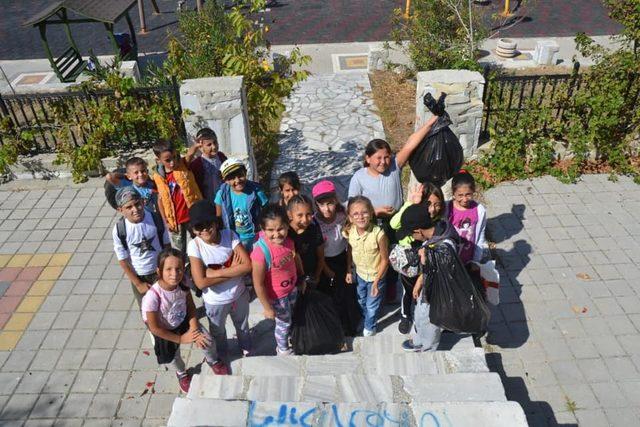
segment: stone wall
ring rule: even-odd
[[[477,150],[482,121],[483,109],[484,77],[479,73],[466,70],[436,70],[432,71],[422,72],[417,73],[416,114],[417,118],[416,129],[428,120],[432,115],[423,103],[423,97],[428,91],[437,99],[442,91],[447,93],[446,104],[446,110],[449,114],[453,123],[450,127],[459,139],[467,158],[473,155]]]
[[[229,157],[236,157],[246,162],[250,179],[257,178],[255,159],[253,153],[249,129],[246,94],[242,77],[214,77],[188,80],[184,81],[180,88],[180,101],[184,112],[183,116],[189,144],[193,143],[197,131],[204,127],[209,127],[216,132],[219,142],[219,149]]]

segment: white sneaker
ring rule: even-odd
[[[373,336],[377,333],[376,332],[375,330],[369,330],[365,328],[364,330],[363,328],[363,336],[366,337]]]
[[[276,347],[276,352],[278,356],[283,356],[292,355],[294,354],[292,349],[290,348],[289,348],[285,350],[281,350],[280,348]]]

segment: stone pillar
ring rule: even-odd
[[[483,113],[483,97],[485,80],[480,73],[467,70],[433,70],[435,71],[419,72],[417,76],[416,111],[417,120],[416,129],[428,120],[432,115],[423,103],[423,97],[428,91],[437,99],[442,91],[447,93],[446,104],[446,109],[453,123],[450,128],[459,139],[466,158],[471,156],[477,151]]]
[[[248,170],[248,177],[253,180],[257,178],[256,162],[253,153],[249,128],[246,93],[243,83],[243,77],[219,77],[185,80],[180,87],[180,98],[189,145],[193,144],[195,136],[198,130],[204,127],[208,127],[215,131],[218,137],[219,149],[229,157],[236,157],[246,162]]]

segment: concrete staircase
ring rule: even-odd
[[[332,426],[496,426],[514,427],[527,425],[524,413],[518,404],[507,400],[498,374],[489,372],[482,349],[474,347],[471,337],[465,337],[454,343],[459,337],[444,335],[444,346],[453,345],[452,350],[423,353],[404,353],[399,345],[406,337],[396,333],[354,339],[353,351],[335,355],[313,356],[258,356],[235,360],[231,364],[232,376],[216,376],[205,366],[200,374],[194,375],[189,393],[183,398],[179,397],[174,402],[168,426],[265,426],[269,425]]]

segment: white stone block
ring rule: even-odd
[[[391,380],[389,375],[342,375],[337,378],[338,394],[340,397],[340,401],[347,402],[368,402],[372,403],[381,402],[393,402],[393,390]]]
[[[379,427],[404,426],[408,426],[412,425],[411,420],[412,415],[410,406],[405,404],[381,403],[329,403],[324,406],[318,425],[324,427],[347,426],[375,426]]]
[[[244,377],[231,375],[226,376],[206,374],[193,375],[188,397],[191,399],[203,398],[216,399],[243,399],[243,395]]]
[[[524,427],[528,426],[525,414],[520,405],[515,402],[500,402],[464,403],[449,402],[445,403],[412,404],[416,425],[427,427],[437,426],[476,427]]]
[[[251,380],[247,394],[247,399],[260,402],[273,401],[287,401],[296,402],[300,400],[302,388],[302,380],[300,377],[284,376],[260,376],[255,377]]]
[[[248,422],[247,426],[281,426],[294,425],[299,426],[317,425],[322,412],[322,406],[314,403],[294,402],[251,402],[249,412]]]
[[[411,397],[413,402],[435,402],[464,401],[506,401],[504,390],[499,375],[495,373],[459,373],[457,374],[446,374],[427,376],[403,376],[404,389]]]
[[[247,425],[247,418],[249,406],[248,402],[240,401],[231,401],[207,399],[192,399],[176,398],[173,405],[172,412],[167,424],[170,427],[212,426],[243,426]]]

